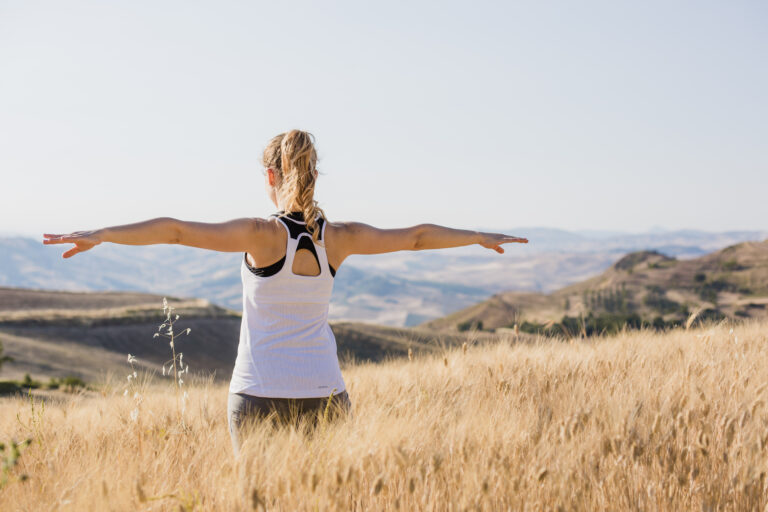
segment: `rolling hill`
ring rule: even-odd
[[[90,381],[101,378],[107,372],[123,377],[129,370],[126,360],[128,353],[135,355],[142,367],[160,372],[162,364],[171,358],[166,338],[153,338],[159,324],[163,322],[162,296],[132,292],[72,292],[7,288],[0,287],[0,339],[7,354],[16,360],[3,366],[0,379],[18,379],[28,372],[34,378],[74,376]],[[185,360],[196,373],[213,374],[216,380],[229,380],[236,354],[240,328],[240,313],[214,305],[205,300],[169,298],[169,302],[180,316],[178,330],[192,328],[191,336],[181,337],[176,347],[185,354]],[[438,352],[445,346],[461,345],[465,341],[483,341],[483,334],[470,336],[462,333],[437,334],[427,329],[396,328],[349,322],[331,323],[337,340],[338,351],[342,360],[379,361],[387,358],[407,356],[409,348],[416,353]]]
[[[448,330],[459,330],[473,327],[489,330],[511,326],[516,323],[531,331],[557,323],[579,322],[588,317],[627,322],[645,323],[663,327],[684,322],[691,313],[696,311],[708,318],[751,318],[768,316],[768,240],[761,242],[744,242],[694,259],[679,260],[654,251],[643,251],[627,254],[600,275],[548,294],[512,292],[498,294],[487,300],[437,320],[426,323],[424,327]]]

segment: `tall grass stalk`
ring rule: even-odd
[[[179,320],[180,316],[175,313],[175,308],[171,307],[166,298],[163,298],[163,311],[165,315],[165,320],[158,328],[158,332],[154,334],[154,337],[164,337],[168,339],[172,355],[172,359],[163,363],[163,375],[166,374],[166,365],[169,365],[168,374],[172,367],[175,393],[177,402],[177,409],[179,417],[179,423],[183,425],[183,413],[185,409],[187,396],[186,391],[182,396],[181,387],[184,382],[182,376],[189,373],[189,365],[184,366],[183,357],[183,352],[177,352],[176,347],[179,337],[183,335],[189,335],[191,332],[191,328],[184,329],[178,334],[174,329],[175,322]]]

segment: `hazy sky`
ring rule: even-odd
[[[244,216],[266,216],[274,210],[264,194],[260,155],[269,137],[294,126],[315,133],[322,172],[316,195],[332,220],[360,220],[385,227],[430,222],[466,227],[549,226],[570,229],[644,230],[652,227],[714,229],[768,229],[768,4],[759,1],[631,2],[403,2],[109,1],[0,1],[0,232],[32,234],[93,228],[165,215],[194,220],[217,221]]]

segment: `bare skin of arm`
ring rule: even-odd
[[[44,244],[74,244],[74,246],[62,254],[65,259],[90,249],[103,242],[131,245],[176,244],[224,252],[238,252],[251,250],[260,243],[264,244],[276,231],[273,223],[266,220],[243,218],[220,223],[204,223],[183,221],[168,217],[163,217],[136,223],[111,227],[89,231],[80,231],[67,234],[44,234]]]
[[[423,224],[407,228],[395,229],[379,229],[364,223],[329,223],[326,232],[326,237],[330,262],[336,269],[348,255],[359,254],[377,254],[407,250],[413,251],[448,248],[478,244],[500,254],[504,253],[503,244],[510,243],[528,243],[528,239],[501,234],[455,229],[432,224]]]
[[[249,252],[258,264],[271,262],[284,246],[286,234],[274,219],[270,220],[246,218],[219,223],[188,222],[168,217],[164,217],[141,222],[89,231],[81,231],[68,234],[44,234],[44,244],[75,244],[62,255],[65,259],[90,249],[103,242],[131,245],[176,244],[224,252]],[[380,229],[363,223],[329,223],[326,232],[329,262],[336,268],[351,254],[376,254],[407,250],[413,251],[457,247],[478,244],[501,254],[505,250],[500,246],[507,243],[528,243],[527,239],[501,234],[454,229],[430,224],[424,224],[402,229]]]

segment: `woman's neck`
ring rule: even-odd
[[[286,204],[279,202],[277,204],[278,210],[288,212],[298,212],[302,211],[300,207],[294,203]]]

